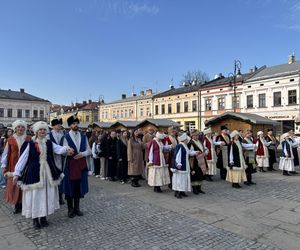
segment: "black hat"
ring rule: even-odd
[[[56,118],[51,121],[51,125],[52,127],[56,125],[61,124],[62,126],[63,122],[61,117],[61,119]]]
[[[74,122],[80,123],[79,119],[77,117],[77,113],[75,114],[74,115],[69,117],[67,120],[67,122],[69,127],[74,123],[76,123]]]
[[[228,126],[223,125],[221,127],[221,131],[229,128],[226,127]]]
[[[268,127],[267,132],[272,131],[273,131],[273,128],[269,128]]]

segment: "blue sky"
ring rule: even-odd
[[[158,91],[167,89],[172,79],[177,87],[185,71],[198,69],[208,73],[211,78],[216,74],[221,72],[225,75],[233,71],[233,61],[238,58],[242,63],[242,72],[248,72],[250,67],[286,63],[288,55],[295,51],[296,57],[300,58],[300,0],[150,0],[1,0],[0,5],[0,88],[17,90],[24,87],[27,92],[57,103],[63,104],[90,99],[96,100],[103,95],[106,102],[119,99],[122,93],[131,94],[134,86],[135,93],[150,88]]]

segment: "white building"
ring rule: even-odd
[[[300,109],[299,108],[300,103],[299,102],[300,76],[299,78],[300,70],[300,61],[295,61],[295,56],[293,55],[288,57],[288,63],[265,68],[261,70],[251,78],[244,82],[241,101],[241,112],[254,113],[277,121],[281,124],[278,133],[287,132],[285,131],[294,130],[299,131],[299,127],[295,125],[295,120],[299,118]]]
[[[20,91],[4,90],[0,89],[0,123],[6,126],[12,124],[12,122],[18,119],[22,119],[29,123],[33,123],[37,121],[43,120],[44,121],[49,122],[50,108],[51,104],[49,101],[26,93],[24,89],[20,89]]]

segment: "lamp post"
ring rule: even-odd
[[[242,80],[242,75],[240,70],[241,68],[241,62],[238,60],[234,60],[234,73],[230,73],[229,72],[228,77],[230,80],[229,86],[232,87],[233,87],[234,94],[233,99],[233,108],[234,112],[236,112],[237,104],[236,87],[237,80]]]

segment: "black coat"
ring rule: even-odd
[[[191,182],[200,181],[204,180],[205,178],[205,172],[204,174],[198,164],[198,160],[197,160],[196,156],[192,156],[194,157],[191,157],[191,167],[190,165],[191,171]],[[187,146],[188,146],[189,150],[190,149],[192,145],[193,147],[195,149],[193,150],[202,152],[198,146],[192,141],[194,140],[190,140],[190,141]],[[192,174],[192,172],[193,171],[196,173]]]

